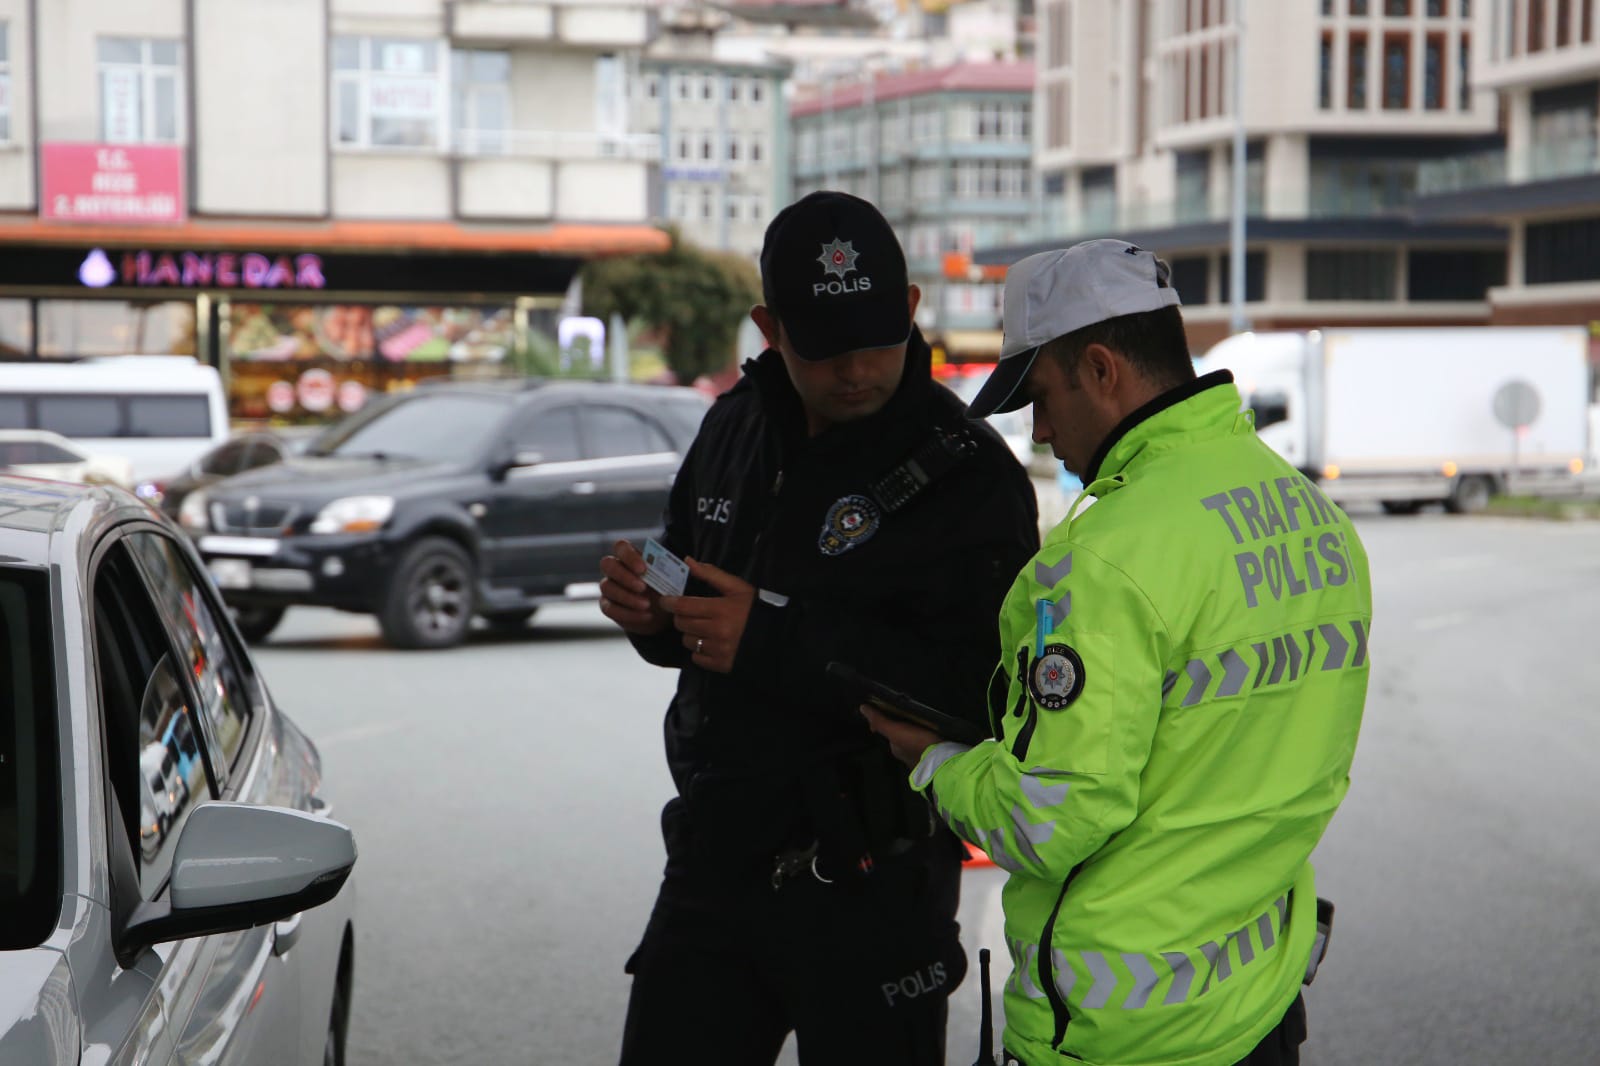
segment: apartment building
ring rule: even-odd
[[[1490,288],[1491,322],[1507,324],[1589,324],[1595,363],[1600,367],[1600,0],[1478,0],[1473,57],[1474,85],[1494,95],[1505,124],[1504,148],[1442,161],[1424,170],[1418,217],[1461,222],[1493,222],[1508,232],[1508,269],[1504,284]]]
[[[638,63],[628,86],[630,128],[655,140],[663,168],[653,212],[699,246],[758,257],[767,221],[789,199],[788,142],[784,95],[790,67],[782,61],[726,61],[715,55],[715,35],[721,20],[706,20],[703,12],[681,14]]]
[[[562,0],[515,4],[480,0],[0,0],[0,243],[0,350],[10,357],[44,358],[160,352],[191,354],[228,370],[235,416],[294,416],[359,405],[373,391],[400,387],[464,361],[493,359],[551,317],[585,256],[661,247],[665,237],[647,225],[657,200],[658,140],[629,133],[623,85],[627,59],[653,39],[656,17],[643,0]]]
[[[1097,236],[1121,236],[1158,250],[1171,261],[1196,352],[1230,332],[1229,227],[1234,133],[1241,127],[1246,139],[1247,237],[1244,292],[1246,313],[1255,329],[1362,324],[1469,324],[1489,321],[1489,290],[1505,282],[1505,229],[1493,220],[1417,218],[1412,211],[1425,165],[1498,145],[1495,96],[1472,82],[1470,61],[1482,24],[1467,0],[1040,0],[1034,145],[1040,212],[1027,230],[992,230],[980,239],[979,264],[1006,264],[1032,251]]]
[[[895,228],[906,251],[911,279],[924,289],[918,320],[924,331],[953,355],[994,358],[999,348],[1001,285],[994,279],[947,278],[943,267],[947,254],[971,254],[982,232],[1025,225],[1033,205],[1031,153],[1034,68],[1022,61],[993,61],[829,80],[799,87],[790,107],[794,155],[794,192],[797,197],[824,187],[854,193],[877,204]]]

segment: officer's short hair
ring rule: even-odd
[[[1119,316],[1091,324],[1047,343],[1041,351],[1056,360],[1070,380],[1075,380],[1079,360],[1089,345],[1098,343],[1120,354],[1140,373],[1163,390],[1194,380],[1195,374],[1180,310],[1176,305],[1154,310]]]

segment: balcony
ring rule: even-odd
[[[1419,197],[1415,213],[1418,218],[1439,220],[1502,219],[1530,213],[1592,208],[1600,199],[1600,138],[1578,137],[1567,140],[1539,143],[1518,154],[1499,151],[1449,159],[1425,165],[1419,176]]]
[[[654,189],[660,168],[659,137],[646,134],[603,134],[592,131],[457,130],[454,161],[457,169],[456,212],[462,218],[503,219],[554,219],[590,222],[643,222],[652,216]]]
[[[454,43],[490,46],[552,44],[599,50],[643,48],[657,35],[657,16],[652,4],[622,0],[458,0],[449,7],[449,35]]]

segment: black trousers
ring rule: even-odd
[[[1303,996],[1297,996],[1281,1020],[1237,1066],[1298,1066],[1300,1046],[1307,1038],[1307,1024]],[[1004,1061],[1006,1065],[1019,1064],[1020,1060],[1007,1053]]]
[[[804,871],[773,890],[769,868],[715,872],[671,859],[641,943],[625,967],[633,977],[621,1051],[622,1066],[666,1063],[771,1066],[792,1030],[802,1066],[943,1066],[947,997],[962,981],[966,966],[955,918],[959,898],[960,858],[953,841],[941,835],[905,855],[877,862],[871,874],[825,883]]]

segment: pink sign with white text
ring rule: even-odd
[[[184,150],[181,146],[66,143],[43,144],[41,214],[44,219],[64,221],[138,223],[181,222],[185,219],[184,184]]]

